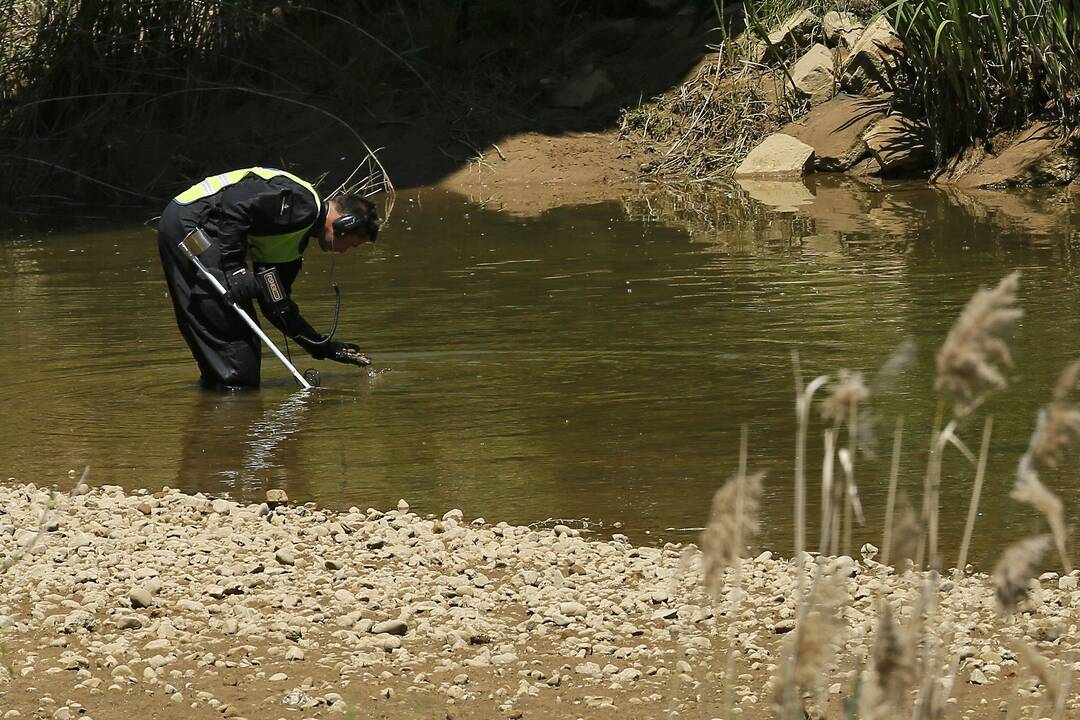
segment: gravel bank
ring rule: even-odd
[[[96,718],[330,717],[356,710],[357,716],[394,717],[722,717],[730,637],[736,637],[735,711],[743,717],[770,717],[770,678],[797,614],[794,565],[765,553],[743,563],[741,604],[731,622],[731,590],[714,606],[702,592],[700,555],[694,547],[637,547],[622,536],[593,540],[566,526],[538,529],[465,520],[457,509],[438,517],[421,517],[407,509],[328,511],[308,506],[247,505],[173,491],[127,495],[118,487],[85,488],[52,499],[48,490],[25,485],[0,487],[0,557],[10,557],[31,541],[32,549],[3,575],[0,611],[4,616],[0,718]],[[1044,692],[1016,660],[1015,640],[1027,636],[1055,663],[1072,662],[1080,595],[1074,576],[1047,574],[1032,592],[1028,612],[1004,621],[996,618],[988,578],[980,573],[942,583],[935,633],[961,658],[952,708],[970,718],[1011,703],[1035,714]],[[850,601],[841,610],[845,631],[839,665],[823,672],[822,684],[837,711],[876,627],[876,598],[888,598],[902,617],[909,615],[923,581],[915,572],[898,576],[873,560],[830,559],[843,576]]]

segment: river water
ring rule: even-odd
[[[791,551],[792,464],[795,442],[793,349],[805,379],[850,368],[872,377],[897,346],[915,341],[914,363],[873,398],[878,453],[858,458],[856,472],[867,523],[853,538],[879,544],[893,428],[899,414],[905,421],[900,483],[917,504],[937,400],[933,390],[933,354],[971,293],[1020,268],[1025,316],[1010,342],[1016,360],[1009,385],[959,430],[962,438],[976,449],[985,415],[994,414],[994,437],[974,552],[976,561],[994,556],[1001,540],[1039,527],[1037,519],[1007,498],[1013,469],[1060,368],[1080,354],[1080,206],[1064,191],[949,193],[917,185],[751,183],[689,194],[650,190],[620,202],[555,209],[535,218],[514,217],[432,188],[401,194],[379,245],[333,258],[313,248],[294,293],[312,324],[325,329],[333,310],[332,279],[343,288],[339,339],[357,341],[374,358],[373,373],[294,355],[300,368],[319,367],[325,389],[304,396],[267,352],[262,390],[225,396],[195,386],[196,369],[174,325],[152,235],[136,219],[73,235],[22,231],[0,242],[0,306],[6,330],[0,348],[0,404],[3,408],[0,478],[66,488],[86,464],[93,482],[154,490],[165,487],[259,501],[267,488],[285,488],[292,500],[334,507],[392,507],[403,497],[421,514],[460,508],[468,518],[525,523],[570,520],[601,532],[625,532],[643,540],[692,541],[705,521],[712,493],[736,468],[741,425],[747,425],[751,468],[767,471],[760,547]],[[972,485],[972,466],[954,451],[945,457],[943,550],[954,557]],[[1074,468],[1044,478],[1073,509],[1079,495]],[[823,427],[816,413],[811,427],[810,498],[817,492]]]

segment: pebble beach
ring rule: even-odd
[[[129,493],[116,486],[79,486],[70,494],[10,483],[0,488],[0,616],[0,718],[282,718],[371,717],[387,718],[772,717],[773,679],[798,618],[798,565],[759,548],[729,578],[719,598],[704,593],[701,552],[692,545],[639,546],[620,534],[600,536],[567,526],[517,526],[463,517],[461,510],[421,516],[403,500],[396,508],[335,511],[285,502],[283,495],[252,505],[171,490]],[[1048,717],[1046,686],[1018,660],[1017,641],[1031,643],[1059,673],[1080,667],[1074,650],[1080,594],[1076,573],[1045,573],[1033,582],[1022,612],[1001,618],[985,573],[946,574],[939,584],[930,636],[952,661],[941,672],[952,681],[947,717]],[[837,718],[873,641],[881,601],[890,602],[900,620],[908,618],[927,581],[921,572],[898,573],[870,557],[804,558],[805,574],[819,564],[841,579],[846,601],[838,610],[837,654],[820,670],[823,713]],[[1068,697],[1067,711],[1080,713],[1080,698]]]

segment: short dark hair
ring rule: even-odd
[[[330,201],[342,217],[334,223],[334,232],[338,235],[352,234],[365,236],[374,241],[378,233],[381,223],[376,205],[369,198],[356,194],[343,194],[333,197]]]

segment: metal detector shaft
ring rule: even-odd
[[[179,245],[181,249],[192,261],[205,278],[209,281],[222,297],[223,301],[230,305],[275,355],[284,366],[294,377],[304,390],[311,389],[312,386],[270,339],[244,309],[231,300],[226,289],[207,269],[198,257],[209,243],[204,234],[201,230],[196,230],[183,241]],[[202,237],[193,237],[197,233]],[[206,241],[204,246],[201,241]]]

